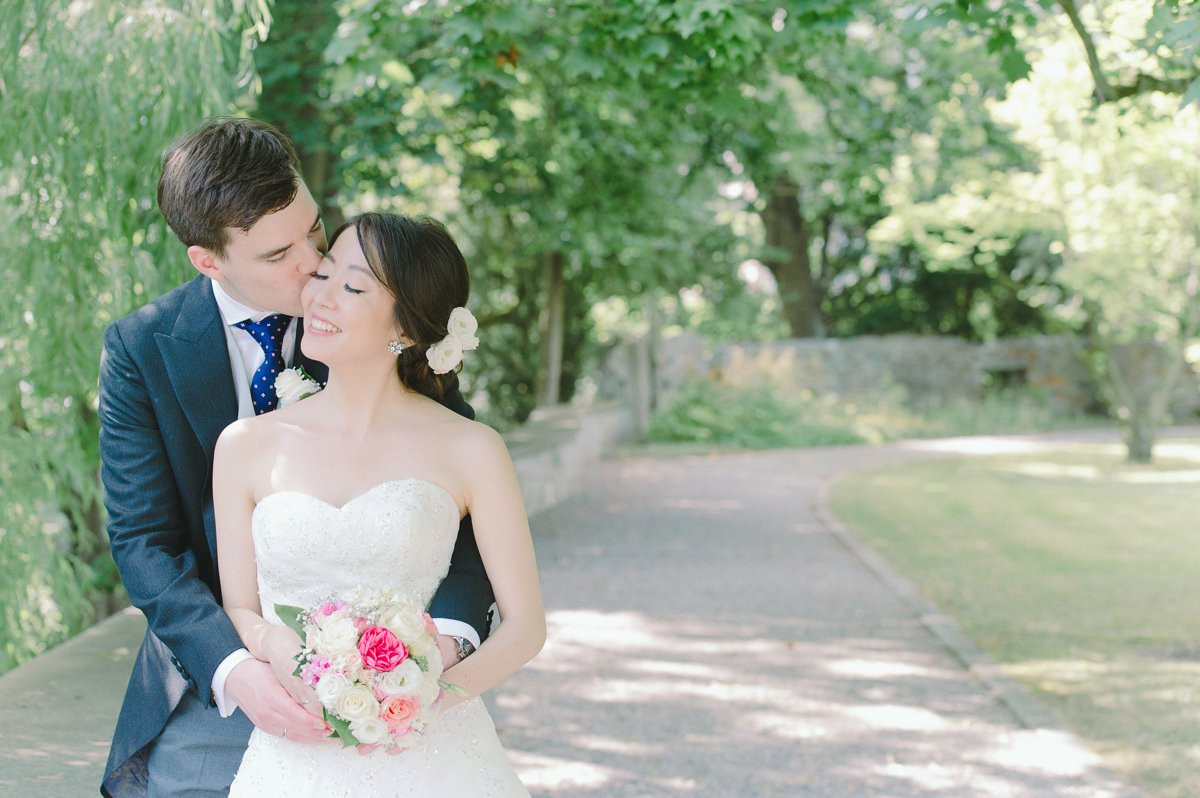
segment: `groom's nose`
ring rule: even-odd
[[[298,271],[306,277],[315,271],[324,254],[320,250],[315,242],[307,240],[307,244],[301,247],[300,256],[298,260],[297,267]]]

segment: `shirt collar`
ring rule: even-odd
[[[228,326],[232,326],[247,320],[259,321],[268,316],[273,315],[271,311],[264,311],[246,305],[233,298],[224,290],[219,281],[210,280],[216,302],[224,323]]]

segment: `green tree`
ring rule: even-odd
[[[493,403],[504,397],[505,411],[521,420],[535,404],[553,404],[570,395],[588,338],[586,307],[612,293],[637,299],[657,287],[674,288],[706,262],[675,237],[698,223],[711,226],[691,164],[700,134],[689,128],[687,102],[720,82],[726,73],[747,71],[768,28],[772,7],[719,0],[671,4],[641,0],[611,4],[546,2],[395,5],[389,2],[346,3],[338,30],[324,54],[329,99],[325,106],[346,207],[423,207],[445,214],[473,250],[482,320],[489,323],[489,350],[478,359],[494,358],[482,380]]]
[[[1052,16],[1028,37],[1039,53],[1028,79],[1014,84],[995,114],[1039,157],[1040,167],[1024,191],[1051,212],[1062,232],[1063,267],[1060,276],[1076,297],[1063,309],[1088,325],[1093,337],[1099,372],[1107,378],[1118,415],[1125,422],[1130,460],[1149,461],[1157,428],[1163,420],[1170,391],[1182,368],[1182,347],[1200,332],[1200,263],[1195,209],[1200,201],[1200,170],[1192,156],[1200,145],[1200,113],[1192,106],[1180,109],[1177,97],[1163,93],[1134,94],[1118,102],[1095,103],[1087,84],[1088,66],[1078,55],[1078,45],[1067,21]],[[1105,5],[1106,10],[1124,12],[1110,38],[1137,41],[1151,30],[1156,21],[1146,13],[1136,14],[1128,2]]]
[[[1030,72],[1028,37],[1042,22],[1057,16],[1071,28],[1087,67],[1096,103],[1117,102],[1129,97],[1158,93],[1181,96],[1184,102],[1200,102],[1200,7],[1190,0],[1160,0],[1150,3],[1121,0],[1098,0],[1083,6],[1076,0],[1003,0],[997,3],[980,0],[937,0],[931,22],[953,19],[965,23],[986,37],[988,49],[997,55],[1010,80],[1019,80]]]
[[[96,386],[102,326],[179,283],[188,273],[187,263],[154,207],[155,179],[164,145],[208,115],[228,111],[233,96],[249,79],[245,32],[261,33],[267,21],[263,5],[239,0],[188,0],[170,5],[116,6],[112,4],[25,0],[5,9],[0,25],[0,143],[0,232],[10,249],[0,266],[7,292],[0,327],[0,531],[0,670],[6,669],[95,620],[95,602],[117,583],[108,553],[98,477]]]

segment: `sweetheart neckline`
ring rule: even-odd
[[[416,477],[408,477],[399,479],[388,480],[378,483],[353,497],[340,506],[308,493],[299,490],[287,489],[276,491],[268,494],[258,501],[254,509],[256,510],[269,499],[276,496],[291,494],[303,496],[332,509],[340,511],[344,510],[352,504],[387,486],[406,483],[415,483],[427,485],[437,489],[453,504],[457,514],[458,510],[458,502],[448,489],[434,482]]]

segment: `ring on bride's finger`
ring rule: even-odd
[[[281,733],[282,738],[286,738],[288,730],[285,727],[282,731],[282,735]]]

